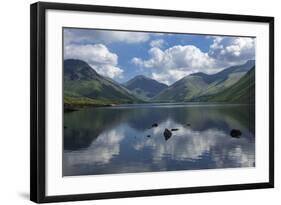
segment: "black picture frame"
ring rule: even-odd
[[[151,9],[118,7],[76,4],[38,2],[31,5],[30,10],[30,94],[30,188],[30,200],[39,203],[84,200],[91,200],[115,198],[148,196],[192,193],[251,189],[270,188],[274,188],[274,18],[272,17],[210,13]],[[95,193],[53,196],[46,196],[46,162],[45,158],[46,144],[46,129],[45,125],[46,103],[46,85],[45,76],[46,72],[45,63],[46,12],[48,9],[59,10],[110,13],[116,13],[133,15],[137,15],[190,18],[201,19],[228,20],[238,21],[257,22],[267,23],[269,26],[269,96],[269,181],[261,183],[235,184],[215,186],[211,186],[149,190],[128,191],[120,192]]]

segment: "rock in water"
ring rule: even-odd
[[[147,135],[148,138],[152,137],[150,136],[152,135]]]
[[[176,128],[172,128],[174,129],[171,129],[171,131],[178,131],[180,129]]]
[[[240,130],[236,129],[232,129],[230,133],[230,135],[234,138],[241,138],[239,137],[243,134],[242,133]]]
[[[156,123],[152,124],[152,127],[158,127],[158,125],[159,124]]]
[[[163,134],[165,138],[165,140],[167,140],[172,136],[172,132],[166,128]]]

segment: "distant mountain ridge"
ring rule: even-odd
[[[201,72],[192,74],[184,77],[167,88],[154,97],[152,100],[156,102],[176,102],[193,101],[197,99],[205,99],[203,98],[198,98],[202,96],[207,96],[215,94],[231,86],[240,80],[249,70],[255,66],[255,60],[249,60],[244,64],[240,65],[232,66],[221,71],[215,74],[209,75]]]
[[[138,75],[123,84],[127,89],[131,91],[137,96],[144,99],[149,99],[153,97],[163,90],[168,87],[167,85],[159,82],[155,80],[142,75]]]
[[[229,74],[236,73],[244,72],[248,72],[254,65],[255,67],[255,60],[248,60],[246,63],[239,65],[232,66],[222,70],[222,71],[219,72],[214,74],[210,74],[210,75],[200,72],[191,74],[190,76],[199,76],[203,78],[206,82],[211,83],[219,79],[227,78]]]
[[[184,77],[173,84],[168,86],[155,80],[142,75],[136,76],[122,85],[112,79],[103,76],[97,73],[92,67],[82,60],[74,59],[68,59],[64,61],[64,104],[68,106],[77,105],[87,105],[102,106],[114,104],[140,103],[149,102],[188,102],[192,101],[203,102],[234,102],[253,103],[255,96],[254,90],[255,84],[254,76],[255,72],[255,61],[251,60],[241,65],[232,66],[214,74],[209,75],[201,72],[192,74]]]

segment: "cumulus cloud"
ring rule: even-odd
[[[168,84],[168,85],[191,73],[196,72],[202,71],[206,72],[210,72],[210,69],[213,68],[214,60],[210,58],[208,54],[203,52],[198,48],[192,45],[180,46],[182,45],[178,45],[169,48],[165,50],[160,50],[162,49],[156,47],[152,47],[149,51],[150,59],[145,60],[138,58],[133,58],[132,63],[136,65],[141,66],[145,68],[152,68],[151,77],[164,83]]]
[[[150,44],[152,48],[148,51],[150,58],[148,59],[142,59],[135,56],[131,61],[132,63],[140,67],[150,69],[150,77],[156,80],[160,81],[169,85],[191,73],[202,72],[210,74],[218,72],[227,67],[233,65],[242,64],[251,59],[255,59],[255,38],[237,37],[209,37],[214,40],[210,46],[209,51],[205,52],[202,51],[197,47],[193,45],[176,45],[165,50],[161,49],[163,42],[151,41]]]
[[[256,58],[255,57],[255,39],[253,38],[241,37],[214,37],[213,43],[211,45],[208,53],[210,57],[216,59],[218,63],[225,64],[237,64],[245,62],[247,60]]]
[[[64,48],[64,58],[67,59],[71,59],[69,58],[83,60],[86,62],[101,75],[112,78],[118,78],[122,77],[123,70],[122,69],[118,67],[118,56],[114,53],[110,52],[106,46],[102,44],[91,44],[83,45],[69,44],[71,45],[66,45]]]
[[[65,29],[64,32],[64,41],[65,45],[72,44],[85,44],[102,43],[106,44],[111,43],[118,42],[131,43],[129,44],[136,43],[140,43],[148,41],[150,37],[148,33],[140,32],[136,32],[114,31],[98,30],[76,29]]]
[[[163,39],[155,39],[157,40],[153,40],[150,42],[150,46],[152,47],[155,47],[162,48],[164,44],[165,43]]]

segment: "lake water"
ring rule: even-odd
[[[192,104],[147,104],[143,105],[133,105],[113,107],[87,109],[79,111],[64,113],[64,131],[63,172],[64,176],[106,174],[163,171],[190,170],[225,168],[230,168],[251,167],[255,166],[255,122],[254,105],[224,105]],[[239,137],[232,137],[230,133],[232,129],[239,129],[243,134]],[[172,132],[172,136],[168,138],[163,135],[165,128],[170,129],[179,129]],[[159,124],[156,128],[151,126],[155,123]]]

